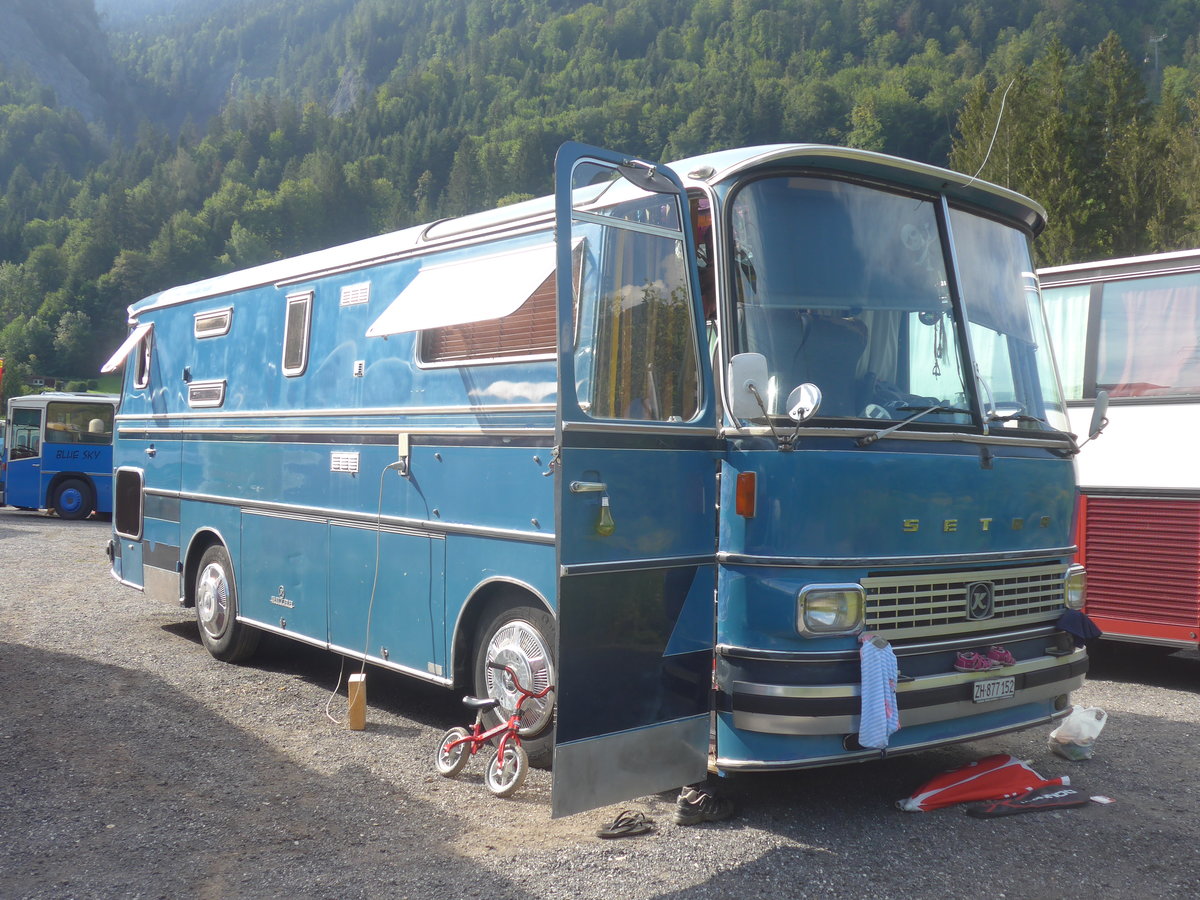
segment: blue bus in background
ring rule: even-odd
[[[8,401],[3,458],[4,473],[2,501],[10,506],[27,509],[50,509],[63,519],[83,519],[95,512],[106,514],[112,511],[112,449],[114,414],[120,396],[82,393],[47,392],[42,394],[13,397]]]
[[[150,596],[194,607],[203,644],[220,660],[246,660],[265,631],[442,685],[515,705],[516,691],[488,663],[511,665],[527,687],[557,686],[546,702],[524,706],[526,748],[554,771],[553,815],[565,815],[730,772],[784,770],[866,760],[1042,725],[1066,714],[1088,663],[1059,618],[1083,604],[1084,571],[1074,563],[1075,446],[1053,363],[1029,247],[1045,216],[1032,200],[954,172],[865,151],[798,143],[723,151],[665,166],[570,142],[557,153],[554,196],[421,226],[167,290],[129,307],[130,334],[104,368],[126,367],[114,455],[113,576]],[[896,654],[900,726],[885,748],[862,746],[861,640],[870,634]],[[1007,662],[981,661],[1000,644]]]

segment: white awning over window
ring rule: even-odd
[[[101,368],[100,373],[105,374],[113,372],[121,365],[141,340],[153,328],[153,323],[141,323],[134,328],[117,350]]]
[[[366,331],[368,337],[397,334],[501,318],[516,311],[555,270],[555,243],[550,242],[509,252],[424,267]]]

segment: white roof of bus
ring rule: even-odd
[[[131,325],[146,310],[227,294],[261,286],[303,282],[321,274],[354,269],[401,256],[420,247],[433,247],[444,241],[519,223],[551,218],[554,208],[554,196],[547,196],[504,207],[400,230],[171,288],[129,306]],[[667,164],[688,187],[716,183],[752,167],[796,160],[807,166],[878,176],[901,174],[903,182],[931,190],[945,190],[964,199],[1001,210],[1020,219],[1036,231],[1045,222],[1045,211],[1036,203],[1015,192],[947,169],[864,150],[816,144],[777,144],[713,152]]]
[[[1100,268],[1113,269],[1127,268],[1142,269],[1148,267],[1161,268],[1169,268],[1173,265],[1192,260],[1200,261],[1200,249],[1186,250],[1140,256],[1098,260],[1087,262],[1040,268],[1038,272],[1039,277],[1054,276],[1087,271]]]

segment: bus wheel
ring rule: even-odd
[[[237,621],[237,593],[229,558],[223,546],[218,544],[208,548],[201,559],[195,587],[195,609],[201,640],[213,657],[228,662],[239,662],[249,658],[256,648],[260,637],[260,631]]]
[[[488,668],[487,662],[494,662],[511,667],[523,686],[536,692],[555,682],[554,640],[555,624],[551,615],[543,610],[521,605],[514,602],[485,614],[475,640],[474,693],[476,697],[492,697],[501,701],[498,708],[485,714],[489,727],[511,716],[520,696],[505,672]],[[532,765],[548,769],[552,760],[554,741],[554,691],[541,699],[527,699],[522,708],[521,736]]]
[[[77,520],[85,518],[93,512],[95,503],[93,490],[87,482],[74,478],[69,478],[60,483],[56,490],[52,503],[53,509],[60,518],[70,520]]]

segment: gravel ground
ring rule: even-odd
[[[108,522],[72,522],[4,508],[0,523],[0,897],[624,898],[891,897],[1126,898],[1200,896],[1200,790],[1192,780],[1200,734],[1200,657],[1119,645],[1103,647],[1076,702],[1106,708],[1110,718],[1091,761],[1068,763],[1047,751],[1047,728],[884,762],[810,772],[725,779],[720,786],[740,807],[731,821],[681,829],[669,821],[674,795],[653,795],[628,804],[658,821],[653,834],[606,842],[593,835],[620,807],[551,821],[548,773],[535,771],[512,800],[493,799],[481,783],[478,758],[456,781],[435,776],[431,758],[442,731],[466,719],[456,696],[382,671],[369,670],[367,730],[349,731],[337,656],[269,639],[252,665],[232,666],[214,661],[201,647],[190,611],[156,604],[110,579],[104,554]],[[967,818],[960,807],[906,815],[893,804],[942,770],[1002,751],[1028,759],[1043,776],[1066,775],[1089,792],[1113,797],[1116,804],[987,820]]]

